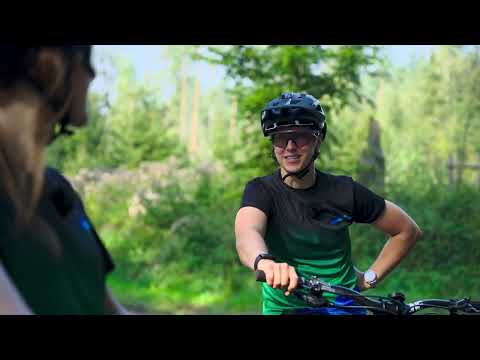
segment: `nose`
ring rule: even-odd
[[[286,149],[293,149],[297,148],[297,146],[293,139],[288,139],[287,142]]]

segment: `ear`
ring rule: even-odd
[[[65,78],[65,70],[67,65],[65,57],[59,49],[44,47],[37,50],[30,60],[29,76],[41,86],[47,97],[63,97],[65,92],[64,86]]]
[[[272,149],[271,154],[272,158],[274,161],[276,165],[280,165],[279,164],[277,157],[276,157],[274,148],[272,145]]]

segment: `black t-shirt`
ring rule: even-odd
[[[311,218],[316,218],[325,213],[333,215],[338,214],[349,216],[350,222],[365,223],[372,223],[380,216],[384,209],[385,205],[384,199],[348,176],[336,176],[316,170],[316,180],[314,185],[307,189],[295,189],[290,187],[281,180],[280,170],[269,176],[253,179],[246,185],[241,203],[241,207],[251,206],[262,210],[268,218],[277,211],[290,212],[289,217],[300,222],[304,211],[297,211],[297,206],[308,206]],[[294,196],[293,200],[299,204],[289,204],[290,197],[284,195],[289,194]]]
[[[106,275],[114,269],[113,260],[99,238],[85,211],[81,200],[70,184],[59,172],[52,168],[46,168],[44,187],[36,212],[36,216],[30,228],[15,236],[5,227],[1,230],[4,235],[0,241],[0,259],[15,285],[27,303],[36,314],[103,314],[105,310]],[[6,226],[5,220],[0,222]]]
[[[316,183],[308,189],[293,189],[283,182],[279,171],[267,176],[253,179],[246,186],[240,207],[252,206],[259,209],[267,215],[267,224],[265,242],[270,253],[276,257],[277,261],[286,262],[295,267],[300,276],[317,276],[333,284],[354,288],[356,284],[356,277],[352,260],[349,227],[352,223],[372,223],[382,214],[385,207],[385,200],[349,177],[331,175],[317,170]],[[264,284],[263,289],[263,313],[274,314],[289,308],[306,306],[292,297],[286,297],[281,290],[272,288]]]

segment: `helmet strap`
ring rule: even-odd
[[[287,174],[282,177],[282,181],[285,181],[286,177],[293,176],[300,180],[304,178],[310,171],[311,166],[319,155],[319,151],[315,149],[315,152],[311,158],[311,159],[307,165],[302,169],[296,172],[287,172]]]
[[[288,172],[282,177],[282,181],[285,181],[286,177],[293,176],[300,180],[302,179],[309,173],[311,164],[316,160],[319,155],[319,144],[317,144],[314,153],[311,158],[307,165],[302,169],[296,172]],[[280,165],[276,157],[274,149],[272,147],[272,157],[276,164]],[[323,141],[323,137],[319,137],[322,139]]]

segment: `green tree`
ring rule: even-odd
[[[474,161],[478,147],[477,140],[480,135],[480,124],[477,119],[480,101],[478,84],[480,80],[477,51],[466,51],[461,47],[442,46],[437,48],[430,58],[414,63],[407,69],[394,69],[390,78],[385,80],[385,101],[377,109],[377,117],[385,131],[382,142],[387,159],[387,182],[407,182],[414,178],[411,186],[429,187],[447,183],[447,160],[449,155],[456,154],[460,161]]]
[[[104,137],[107,131],[103,113],[109,108],[107,97],[108,96],[94,93],[89,95],[89,124],[85,128],[79,129],[75,129],[73,135],[60,137],[48,148],[47,157],[47,162],[51,165],[56,167],[67,173],[74,172],[83,167],[88,168],[92,168],[102,165],[102,157],[100,156]]]
[[[110,104],[108,94],[102,94],[90,93],[89,102],[90,123],[85,128],[76,130],[73,136],[60,139],[49,148],[49,163],[69,173],[75,172],[82,168],[89,168],[104,167],[111,168],[121,166],[135,167],[144,161],[160,161],[172,155],[176,155],[182,159],[186,159],[183,145],[179,143],[176,136],[177,126],[174,117],[170,116],[171,110],[168,105],[161,102],[157,90],[154,85],[140,83],[136,80],[133,65],[120,58],[116,64],[117,75],[116,94]]]
[[[306,46],[268,45],[270,46],[237,46],[209,47],[208,52],[196,57],[225,66],[228,76],[235,81],[235,86],[230,92],[239,99],[239,120],[238,125],[241,141],[237,144],[221,144],[223,159],[228,168],[236,172],[235,181],[242,183],[249,177],[266,173],[273,170],[274,164],[271,158],[271,146],[263,137],[259,130],[259,113],[268,101],[287,91],[306,91],[319,98],[326,109],[328,115],[339,110],[356,98],[362,99],[360,84],[362,71],[374,74],[378,69],[375,65],[379,63],[378,47],[372,46],[322,46],[318,45]],[[328,140],[321,151],[332,157],[331,148],[335,142],[335,127],[330,126]]]

